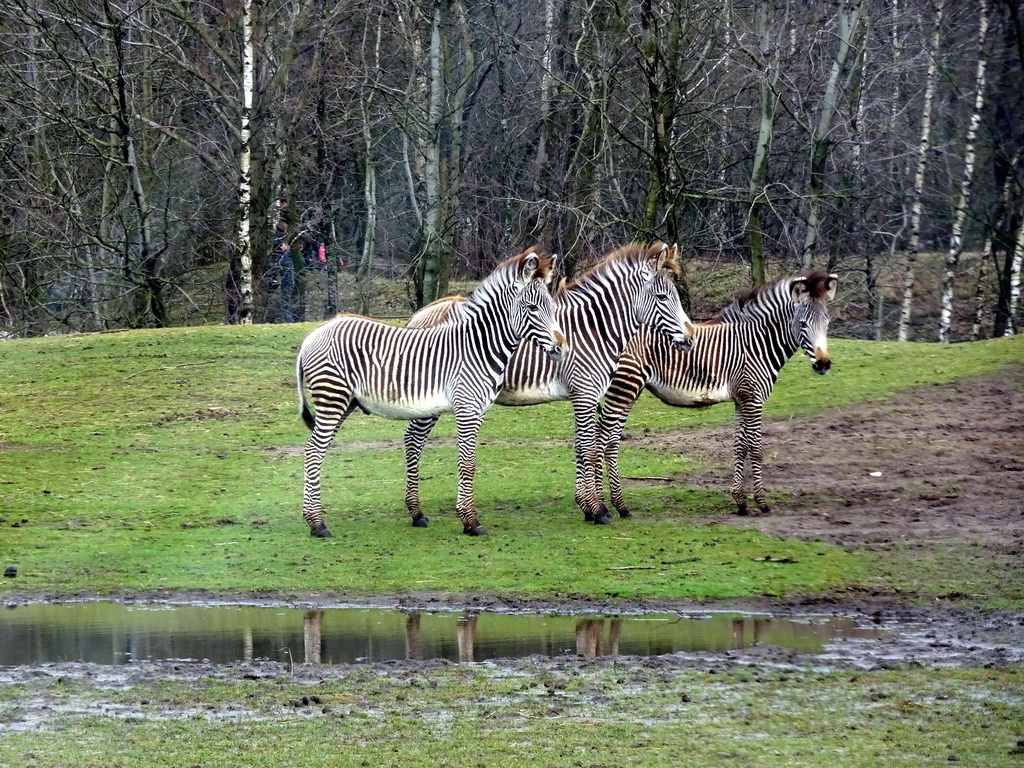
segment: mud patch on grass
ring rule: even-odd
[[[920,544],[924,546],[949,543],[977,545],[1006,556],[1019,557],[1024,547],[1024,367],[1015,366],[998,374],[907,391],[881,402],[835,408],[819,415],[788,420],[766,420],[764,427],[764,477],[772,512],[769,516],[740,518],[723,509],[722,521],[778,537],[825,541],[839,546],[875,548]],[[732,426],[636,437],[629,444],[675,451],[708,467],[670,480],[676,484],[728,493],[732,480]]]

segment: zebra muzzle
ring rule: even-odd
[[[677,335],[671,337],[671,343],[674,349],[681,352],[689,352],[693,346],[693,342],[692,338],[688,336]]]
[[[831,366],[831,361],[827,354],[823,355],[818,353],[812,363],[812,370],[819,375],[823,375],[828,372]]]
[[[568,341],[561,332],[555,331],[554,333],[555,345],[544,350],[552,361],[557,362],[561,361],[566,355],[568,351]]]

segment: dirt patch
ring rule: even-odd
[[[1024,552],[1024,396],[1024,366],[1016,366],[994,375],[907,391],[881,402],[836,408],[814,417],[764,422],[765,477],[772,513],[768,516],[745,518],[724,514],[724,521],[779,537],[826,541],[840,546],[875,547],[910,541],[930,545],[953,541],[976,544],[1010,556]],[[728,491],[732,481],[732,426],[643,437],[633,443],[679,450],[713,468],[672,479],[693,487]],[[628,501],[629,481],[624,481]]]

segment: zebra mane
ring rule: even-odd
[[[506,283],[510,277],[518,274],[523,262],[532,254],[538,257],[538,265],[533,276],[547,283],[553,277],[554,259],[551,255],[542,255],[534,248],[530,248],[498,264],[491,274],[486,278],[466,297],[448,297],[440,299],[435,303],[447,301],[451,302],[451,308],[442,315],[442,319],[450,315],[456,307],[464,307],[468,308],[479,304],[485,296],[489,295],[494,285]]]
[[[555,291],[555,299],[564,294],[578,289],[599,278],[609,271],[616,269],[618,265],[625,263],[630,267],[638,261],[643,260],[652,260],[665,247],[665,243],[657,242],[649,244],[631,242],[615,250],[572,280],[563,280]],[[664,265],[668,269],[678,278],[681,274],[681,267],[677,258],[677,252],[675,248],[669,248]]]
[[[764,302],[766,298],[776,293],[785,285],[788,293],[788,283],[795,278],[803,277],[806,281],[809,295],[811,299],[820,299],[827,294],[831,275],[825,270],[819,268],[812,270],[805,275],[799,274],[780,278],[751,288],[737,294],[732,301],[711,318],[708,323],[727,322],[737,314],[742,314],[749,309],[754,308]]]

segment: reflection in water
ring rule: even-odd
[[[304,660],[306,664],[321,664],[323,614],[323,610],[310,610],[305,612],[303,623],[304,651]]]
[[[304,610],[278,607],[133,604],[88,602],[64,604],[33,604],[0,611],[0,666],[65,661],[123,664],[165,660],[223,663],[267,659],[316,665],[399,659],[419,660],[437,658],[466,662],[537,655],[552,656],[574,654],[588,658],[621,654],[650,656],[675,652],[725,651],[765,644],[813,653],[840,639],[882,637],[888,633],[876,626],[860,627],[847,618],[782,618],[736,614],[715,614],[692,618],[671,614],[648,614],[636,616],[582,616],[506,615],[470,612],[406,612],[364,608]]]

